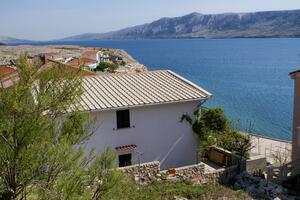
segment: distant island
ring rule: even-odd
[[[67,37],[62,39],[54,40],[59,42],[70,41],[97,40],[111,40],[134,39],[169,39],[200,38],[284,38],[282,37],[291,38],[300,37],[300,10],[291,10],[287,11],[270,11],[247,13],[236,13],[214,14],[210,14],[192,13],[184,16],[171,18],[162,18],[154,22],[105,33],[89,33]],[[32,43],[33,41],[18,39],[10,37],[0,36],[0,42],[5,43]]]
[[[1,36],[0,34],[0,45],[6,45],[8,43],[21,43],[32,42],[32,41],[20,39],[9,37],[5,36]]]
[[[106,33],[89,33],[65,38],[60,40],[61,41],[92,40],[117,39],[148,39],[171,38],[262,38],[295,37],[300,37],[300,10],[292,10],[290,11],[272,11],[248,13],[237,13],[215,14],[208,14],[192,13],[181,17],[169,18],[163,18],[153,22],[128,28]]]

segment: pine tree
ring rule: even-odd
[[[81,144],[87,140],[91,134],[86,130],[90,130],[88,121],[89,116],[78,112],[78,100],[83,91],[82,86],[82,78],[79,71],[75,73],[65,70],[65,66],[58,64],[46,69],[40,70],[39,64],[30,62],[25,53],[17,63],[17,70],[19,74],[19,79],[12,87],[1,89],[0,100],[0,199],[98,199],[106,192],[120,183],[122,175],[113,169],[114,161],[113,154],[108,150],[101,155],[96,155],[93,151],[88,153],[82,149]]]

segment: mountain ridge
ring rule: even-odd
[[[9,43],[21,43],[32,42],[32,41],[20,39],[15,38],[11,37],[5,36],[0,35],[0,43],[1,43],[5,45],[7,45]]]
[[[183,38],[246,38],[291,37],[300,37],[300,9],[296,10],[274,11],[265,11],[245,13],[234,13],[212,14],[203,14],[195,12],[179,17],[167,17],[161,18],[152,22],[134,26],[118,30],[105,33],[87,33],[73,36],[61,39],[58,41],[87,40],[116,39],[142,39]]]

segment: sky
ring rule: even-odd
[[[246,12],[276,10],[283,10],[300,9],[300,0],[0,0],[0,35],[23,39],[36,40],[47,40],[58,39],[74,35],[86,33],[101,33],[141,24],[153,21],[163,17],[173,17],[185,15],[193,12],[197,12],[205,14],[211,14],[233,12]]]

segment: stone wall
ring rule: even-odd
[[[198,179],[198,183],[216,182],[222,182],[224,183],[229,181],[233,178],[238,174],[238,167],[236,166],[231,166],[231,167],[220,169],[210,172],[208,172],[204,173],[200,179]]]
[[[153,161],[155,162],[144,163],[140,165],[134,165],[126,167],[119,168],[119,169],[137,182],[141,183],[146,184],[152,181],[158,181],[164,179],[172,181],[180,181],[184,180],[193,183],[198,184],[210,182],[224,182],[228,181],[232,178],[237,175],[238,170],[238,166],[233,166],[226,168],[224,168],[209,172],[205,172],[205,166],[203,163],[177,168],[174,169],[172,174],[165,170],[160,172],[160,163],[157,161]]]
[[[229,151],[222,148],[215,146],[213,146],[207,151],[206,156],[208,159],[209,160],[219,165],[220,166],[228,167],[238,165],[241,160],[241,157],[236,155]],[[245,165],[245,159],[243,159],[243,165]]]
[[[193,165],[177,168],[176,167],[175,175],[176,175],[184,179],[190,179],[194,177],[198,177],[204,174],[205,169],[205,165],[201,163]]]
[[[133,165],[124,167],[120,167],[119,170],[120,170],[127,175],[137,181],[141,180],[142,181],[148,181],[155,178],[158,173],[159,173],[160,169],[160,162],[158,161],[154,161],[152,162],[145,163],[138,165]]]
[[[249,174],[253,174],[255,171],[259,171],[263,172],[266,171],[267,167],[267,164],[266,157],[262,155],[256,155],[258,156],[253,156],[249,159],[246,162],[246,169]]]

